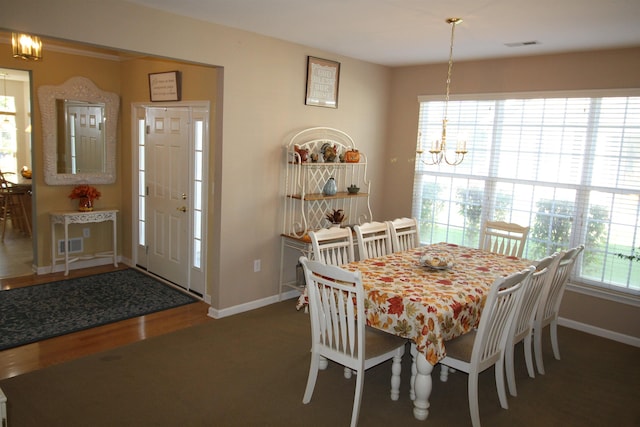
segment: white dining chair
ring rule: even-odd
[[[533,361],[533,347],[532,336],[533,324],[542,291],[547,279],[551,276],[553,263],[558,258],[558,253],[542,258],[534,264],[536,268],[526,286],[523,290],[523,294],[507,336],[504,361],[508,387],[509,391],[512,396],[517,396],[517,391],[515,378],[514,359],[514,351],[516,344],[523,341],[525,359],[527,370],[529,377],[534,378],[535,376]]]
[[[523,253],[529,231],[529,227],[522,226],[514,223],[508,223],[501,221],[485,221],[480,234],[480,248],[496,253],[521,258]]]
[[[312,249],[313,259],[323,263],[337,266],[349,263],[355,261],[354,250],[354,246],[351,227],[333,227],[309,232],[309,236],[312,244]]]
[[[478,396],[478,383],[479,373],[495,365],[495,380],[501,407],[507,409],[508,405],[504,381],[504,352],[508,331],[515,314],[515,310],[522,296],[522,291],[535,268],[531,267],[506,277],[500,277],[495,280],[490,289],[481,315],[479,325],[477,329],[445,343],[446,355],[441,361],[441,381],[446,381],[449,367],[468,374],[468,396],[470,412],[473,427],[480,427],[480,420]]]
[[[408,218],[404,217],[388,221],[388,225],[390,232],[392,244],[392,252],[398,252],[415,248],[420,245],[418,223],[416,218]]]
[[[399,394],[402,357],[405,351],[406,339],[366,326],[366,317],[364,307],[364,292],[361,273],[348,271],[338,267],[309,260],[304,256],[299,259],[304,269],[308,289],[312,339],[311,358],[308,379],[303,399],[304,404],[310,403],[313,394],[322,357],[328,359],[356,372],[356,382],[354,400],[350,426],[357,426],[362,396],[365,370],[392,359],[391,372],[391,400],[398,400]]]
[[[544,374],[544,366],[542,352],[542,331],[545,326],[549,326],[552,347],[554,356],[556,360],[560,360],[560,356],[557,332],[557,322],[559,310],[564,291],[577,256],[585,249],[583,244],[565,251],[560,252],[557,262],[555,263],[550,277],[543,288],[533,325],[534,337],[534,350],[537,369],[540,374]]]
[[[391,236],[387,222],[375,222],[375,221],[354,226],[358,248],[358,259],[362,260],[370,258],[379,257],[392,253]]]

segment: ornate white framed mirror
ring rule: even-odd
[[[60,86],[42,86],[38,88],[39,103],[42,117],[44,156],[44,174],[45,182],[50,185],[101,184],[115,183],[116,174],[116,140],[119,99],[117,94],[100,90],[90,79],[83,77],[72,77]]]

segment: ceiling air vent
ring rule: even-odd
[[[526,42],[521,42],[505,43],[505,46],[510,47],[519,47],[524,46],[537,45],[541,44],[540,42],[536,41],[524,41]]]

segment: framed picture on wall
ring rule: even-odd
[[[332,108],[337,108],[338,104],[338,94],[340,67],[340,63],[334,61],[308,56],[307,67],[307,79],[305,105],[318,106]]]
[[[178,71],[169,71],[171,72],[154,73],[150,73],[149,76],[150,99],[152,102],[161,101],[181,101],[181,73]]]

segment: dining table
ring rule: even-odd
[[[448,243],[436,243],[380,257],[361,260],[342,265],[343,269],[361,272],[365,296],[365,309],[368,326],[409,339],[415,370],[410,387],[410,396],[414,404],[413,412],[416,419],[425,421],[429,413],[429,399],[432,389],[432,368],[446,356],[446,342],[469,332],[478,326],[483,307],[490,288],[497,277],[504,277],[529,267],[533,262],[527,260],[479,249]],[[439,269],[431,268],[420,261],[423,256],[446,258],[453,260],[451,266]],[[297,302],[298,309],[307,303],[304,291]]]

